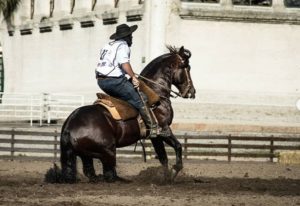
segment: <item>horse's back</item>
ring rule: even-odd
[[[105,148],[122,147],[130,145],[136,142],[140,137],[140,133],[138,123],[136,119],[133,119],[124,121],[120,120],[120,121],[115,120],[106,108],[100,105],[87,105],[79,108],[72,112],[65,122],[63,126],[62,131],[61,142],[71,143],[77,152],[82,152],[97,153]]]

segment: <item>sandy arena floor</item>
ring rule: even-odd
[[[164,205],[181,206],[186,205],[239,206],[253,206],[257,205],[266,206],[277,206],[300,205],[300,165],[284,165],[273,163],[247,162],[235,162],[231,163],[212,161],[185,161],[184,169],[178,176],[176,180],[173,184],[166,184],[163,180],[162,169],[156,160],[152,160],[145,163],[138,159],[119,159],[117,169],[120,176],[132,180],[132,183],[88,183],[87,179],[82,175],[81,166],[78,166],[79,170],[80,183],[71,185],[67,184],[48,184],[43,182],[45,172],[52,166],[52,162],[30,161],[12,161],[0,160],[0,205],[72,205],[76,206],[87,205],[134,205],[138,206],[153,205],[157,206]],[[94,161],[98,172],[101,169],[98,162]]]

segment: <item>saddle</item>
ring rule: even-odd
[[[103,93],[98,93],[96,94],[98,98],[94,103],[95,104],[99,104],[106,108],[111,114],[114,119],[117,120],[125,120],[132,119],[137,117],[139,113],[138,112],[135,108],[125,101],[120,99],[118,99]],[[148,100],[147,105],[150,107],[157,104],[160,100],[160,98],[158,94],[152,89],[145,84],[142,80],[138,80],[140,81],[140,86],[139,84],[140,91],[144,93],[148,98]]]

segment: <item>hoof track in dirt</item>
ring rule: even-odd
[[[300,166],[259,163],[227,163],[199,161],[200,162],[185,162],[184,169],[180,171],[174,182],[170,183],[165,177],[165,171],[157,162],[137,163],[130,161],[119,162],[118,169],[118,175],[132,181],[130,184],[124,184],[121,180],[114,183],[100,182],[92,183],[83,175],[81,166],[78,170],[78,178],[82,179],[77,184],[48,184],[43,182],[44,175],[52,163],[46,162],[30,161],[26,162],[16,161],[1,161],[0,173],[0,205],[13,205],[20,206],[69,205],[84,206],[104,205],[108,206],[123,205],[141,205],[146,206],[151,205],[162,206],[167,205],[178,206],[187,205],[218,206],[231,205],[240,206],[251,205],[255,206],[262,205],[267,206],[300,205]],[[99,172],[102,168],[98,166],[95,170]]]
[[[171,181],[171,170],[168,170],[166,175],[163,167],[159,166],[160,167],[150,167],[146,169],[141,171],[138,175],[132,178],[134,181],[139,183],[146,184],[166,185],[171,184],[175,184],[188,182],[192,182],[194,178],[193,177],[188,175],[183,172],[180,172],[174,181]]]

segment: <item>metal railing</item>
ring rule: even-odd
[[[32,127],[34,121],[38,121],[41,126],[45,120],[49,124],[53,120],[64,119],[76,108],[83,106],[84,102],[84,97],[81,95],[57,94],[50,94],[46,93],[42,94],[18,93],[0,93],[0,121],[29,121]]]
[[[45,101],[44,108],[44,114],[46,114],[47,118],[47,123],[51,123],[51,120],[61,119],[65,119],[72,111],[79,107],[84,105],[84,97],[81,95],[75,95],[55,94],[44,94],[44,103]]]
[[[183,134],[175,133],[182,146],[182,154],[184,159],[201,159],[211,158],[229,162],[242,159],[249,160],[261,160],[273,162],[277,161],[282,151],[300,151],[300,135],[291,134],[264,136],[247,135],[243,136],[231,135],[217,135],[195,134]],[[10,130],[0,130],[0,158],[8,158],[12,160],[21,158],[52,159],[56,162],[59,158],[60,152],[59,144],[60,140],[60,133],[57,131],[19,131],[12,129]],[[139,144],[135,149],[134,145],[118,149],[117,154],[119,156],[131,158],[136,157],[143,158],[144,152]],[[150,159],[155,158],[156,154],[150,140],[143,140],[147,157]],[[167,146],[166,150],[169,155],[174,158],[174,150]]]
[[[32,125],[34,120],[38,120],[42,125],[42,104],[43,106],[41,95],[36,94],[14,93],[0,93],[0,98],[1,102],[0,107],[0,120],[3,121],[11,121],[20,120],[18,121],[26,120],[30,121],[30,125]]]

